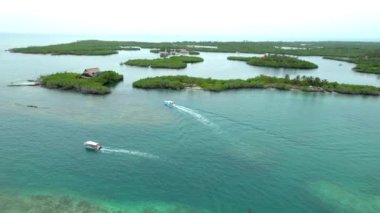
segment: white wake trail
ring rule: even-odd
[[[194,110],[191,109],[180,105],[174,104],[173,103],[173,107],[177,108],[179,110],[188,114],[192,116],[202,123],[209,126],[215,125],[211,122],[205,117]]]
[[[153,159],[157,159],[160,157],[155,155],[147,153],[134,150],[118,149],[102,148],[102,152],[107,153],[122,153],[136,156],[141,157]]]

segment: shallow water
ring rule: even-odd
[[[131,88],[131,84],[134,80],[149,76],[175,74],[219,78],[247,78],[262,74],[281,76],[286,75],[309,74],[341,82],[380,85],[380,81],[377,76],[351,72],[352,64],[321,59],[320,57],[305,57],[321,65],[318,70],[310,71],[280,70],[252,67],[241,62],[227,61],[226,57],[232,54],[212,53],[202,53],[205,63],[190,65],[187,69],[179,71],[161,69],[157,70],[119,66],[120,62],[132,58],[153,58],[157,56],[146,50],[122,53],[112,56],[49,56],[0,53],[0,70],[3,74],[0,83],[0,204],[6,212],[62,212],[66,211],[115,212],[246,212],[251,208],[257,212],[379,212],[380,180],[379,106],[380,98],[331,94],[316,94],[270,90],[245,90],[214,93],[196,90],[176,91],[146,91]],[[34,78],[47,73],[68,70],[80,70],[97,65],[103,69],[113,69],[124,74],[126,80],[113,89],[113,93],[107,96],[95,96],[43,89],[38,87],[6,87],[9,82]],[[104,152],[91,152],[84,150],[82,145],[85,140],[98,141],[105,146]],[[12,40],[15,46],[36,44],[38,40],[30,40],[24,37],[20,41]],[[163,105],[163,100],[174,100],[177,107],[169,108]],[[0,47],[11,46],[0,39]],[[28,108],[27,105],[36,105],[40,108]],[[52,39],[56,42],[63,38]]]

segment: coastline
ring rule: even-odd
[[[353,70],[358,72],[376,74],[380,74],[380,53],[373,50],[380,49],[380,42],[322,42],[305,42],[254,42],[250,41],[238,42],[211,42],[204,41],[196,42],[192,41],[180,42],[148,42],[126,41],[83,40],[75,42],[41,46],[30,46],[18,48],[12,48],[8,50],[13,53],[41,54],[62,55],[109,55],[118,54],[120,50],[136,50],[139,48],[145,48],[154,50],[161,49],[174,49],[183,48],[190,52],[202,52],[239,53],[272,54],[299,56],[319,56],[333,58],[347,58],[357,65]],[[317,68],[313,65],[306,65],[300,67],[307,67],[310,69]],[[259,61],[251,61],[252,65],[263,64]],[[281,48],[283,47],[293,47],[291,48]],[[135,47],[133,48],[126,48],[124,47]],[[211,46],[216,48],[208,48]],[[345,51],[340,50],[345,49]]]
[[[245,80],[237,79],[224,80],[200,78],[185,76],[164,76],[141,79],[133,82],[133,87],[141,89],[148,89],[146,90],[159,89],[177,90],[188,89],[194,89],[215,92],[220,92],[228,90],[249,89],[267,89],[271,88],[279,90],[293,91],[314,92],[335,93],[351,95],[376,96],[380,96],[380,88],[372,86],[360,85],[340,84],[336,82],[330,82],[316,78],[303,76],[290,79],[288,76],[284,78],[279,78],[262,75],[257,77]]]

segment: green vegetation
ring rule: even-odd
[[[327,56],[322,58],[334,60],[347,62],[351,63],[355,63],[356,65],[353,69],[358,72],[380,74],[380,59],[374,58],[365,57],[363,58],[354,58],[336,57],[329,57]]]
[[[137,46],[143,48],[164,50],[177,49],[186,49],[190,51],[203,52],[231,52],[268,54],[280,54],[300,56],[321,56],[330,57],[347,58],[358,65],[355,69],[356,71],[372,73],[380,73],[379,62],[380,64],[380,42],[250,42],[246,41],[240,42],[165,42],[158,43],[154,42],[112,41],[85,40],[64,44],[41,46],[35,46],[24,48],[16,48],[9,50],[13,52],[40,54],[50,54],[61,55],[65,54],[72,55],[104,55],[117,54],[119,50],[126,49]],[[217,47],[215,48],[206,48],[209,46]]]
[[[230,56],[226,59],[236,61],[243,61],[247,62],[253,57],[248,57],[234,56]]]
[[[368,59],[358,59],[360,60],[355,60],[356,65],[357,64],[355,68],[354,66],[354,70],[360,72],[367,73],[380,74],[380,60]]]
[[[200,55],[200,52],[196,51],[189,51],[189,54],[192,55]]]
[[[354,63],[354,60],[352,58],[342,57],[337,57],[325,56],[322,58],[326,59],[340,61],[352,63]]]
[[[171,49],[164,48],[160,49],[151,49],[150,52],[153,53],[158,53],[166,51],[171,52],[181,53],[179,52],[182,50],[178,49]],[[191,50],[190,52],[189,50],[189,55],[200,55],[200,52]]]
[[[75,54],[76,50],[83,50],[92,56],[92,53],[87,51],[108,51],[109,54],[116,54],[118,50],[123,49],[123,47],[135,47],[164,50],[177,49],[186,49],[190,51],[207,52],[230,52],[251,53],[266,54],[264,53],[277,54],[281,54],[303,56],[320,56],[343,57],[353,58],[358,57],[366,57],[373,58],[380,57],[380,42],[251,42],[247,41],[239,42],[191,42],[187,41],[183,42],[145,42],[123,41],[111,41],[89,40],[84,40],[70,43],[44,46],[35,46],[24,48],[15,48],[10,50],[14,52],[44,54]],[[218,48],[205,48],[208,46],[214,46]],[[291,47],[292,49],[287,48],[285,49],[280,47]]]
[[[39,80],[42,86],[48,88],[52,89],[71,90],[82,93],[87,94],[97,94],[102,95],[110,93],[111,91],[109,87],[115,85],[119,82],[123,80],[123,76],[113,71],[104,71],[93,77],[83,77],[81,74],[68,72],[63,73],[59,73],[43,76],[41,76]]]
[[[106,55],[117,54],[119,50],[140,50],[140,48],[131,46],[124,43],[125,42],[108,41],[84,40],[86,41],[80,41],[71,43],[43,46],[34,46],[23,48],[15,48],[10,50],[11,52],[33,54],[42,54],[63,55]]]
[[[294,57],[275,55],[266,55],[262,57],[228,57],[229,60],[234,60],[243,61],[247,62],[247,64],[255,66],[271,67],[278,68],[284,68],[305,69],[314,69],[318,67],[316,64],[303,60],[298,59]]]
[[[117,50],[131,51],[138,51],[142,49],[138,47],[137,47],[121,47]]]
[[[160,49],[151,49],[150,52],[153,53],[160,53]]]
[[[164,76],[142,79],[134,82],[132,87],[146,89],[167,89],[180,90],[189,87],[199,87],[205,90],[214,91],[219,91],[236,89],[259,88],[273,88],[283,90],[301,90],[307,92],[334,92],[343,94],[364,95],[371,95],[376,96],[380,95],[380,88],[372,86],[341,84],[334,82],[329,82],[326,80],[322,80],[318,78],[308,77],[303,76],[292,79],[287,76],[284,78],[279,78],[261,75],[257,77],[244,80],[239,79],[225,80],[217,80],[209,78],[200,78],[184,76]]]
[[[203,61],[203,59],[199,57],[187,56],[173,56],[169,58],[149,59],[137,59],[129,60],[123,64],[134,66],[145,67],[158,68],[181,69],[182,69],[187,67],[187,63],[198,63]]]
[[[197,63],[205,61],[202,59],[204,58],[192,56],[173,56],[169,59],[178,60],[179,60],[185,63]]]

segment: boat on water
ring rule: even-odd
[[[98,143],[93,141],[88,141],[84,142],[84,145],[86,149],[91,150],[98,151],[102,148],[101,144]]]
[[[165,106],[169,107],[173,107],[174,105],[174,101],[169,100],[165,100],[164,103]]]
[[[12,82],[9,84],[7,85],[10,86],[37,86],[41,84],[37,81],[29,80],[26,81]]]

